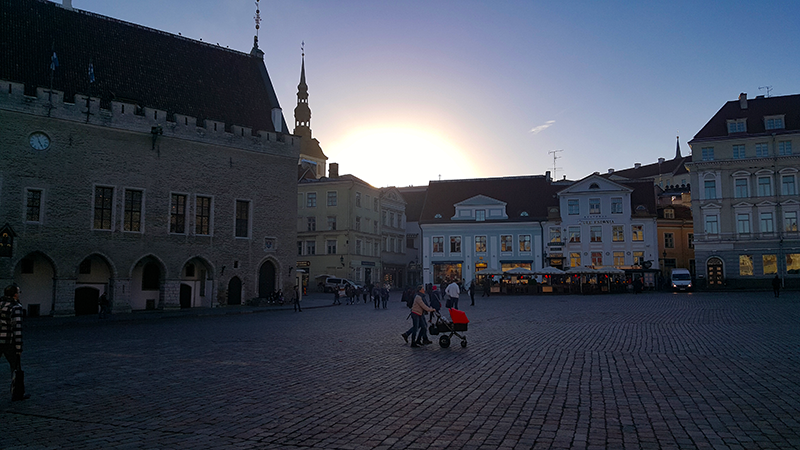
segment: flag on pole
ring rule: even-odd
[[[56,51],[54,51],[51,58],[51,63],[50,67],[51,71],[54,71],[59,65],[57,56],[55,52]]]
[[[88,68],[89,80],[90,83],[94,83],[95,79],[93,65],[94,64],[90,63]]]

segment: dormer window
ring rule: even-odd
[[[746,119],[731,119],[727,121],[727,128],[729,134],[736,133],[741,133],[746,132]]]
[[[527,211],[524,211],[520,213],[520,216],[523,217],[528,217],[529,215]]]
[[[667,219],[674,219],[675,217],[675,213],[674,209],[665,209],[664,212],[664,218]]]
[[[482,209],[479,209],[475,211],[476,222],[477,221],[485,221],[486,219],[486,211]]]
[[[778,115],[774,116],[764,116],[765,128],[766,130],[783,129],[785,128],[784,115]]]
[[[599,185],[596,183],[591,183],[589,187],[589,189],[599,189]]]
[[[441,219],[442,217],[442,215],[441,214],[437,214],[433,217],[436,219]]]

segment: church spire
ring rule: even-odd
[[[677,136],[676,139],[676,152],[675,159],[679,159],[682,157],[680,149],[679,136]]]
[[[300,81],[298,85],[297,100],[297,105],[294,111],[295,119],[295,127],[294,134],[302,137],[311,138],[311,131],[310,127],[311,113],[308,103],[308,87],[306,83],[304,60],[304,41],[301,46],[301,68]]]

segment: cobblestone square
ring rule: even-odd
[[[462,295],[461,306],[470,319],[467,348],[460,347],[457,337],[447,350],[435,344],[416,349],[404,343],[400,333],[409,328],[408,310],[394,293],[387,309],[375,310],[371,303],[330,307],[330,296],[311,295],[302,314],[287,308],[226,315],[214,310],[173,313],[134,313],[103,322],[94,317],[29,319],[22,362],[31,399],[21,402],[0,401],[0,449],[77,449],[110,448],[138,449],[259,448],[300,449],[478,449],[482,448],[671,449],[679,448],[800,449],[800,298],[792,291],[777,299],[767,292],[657,293],[593,296],[477,297],[475,307]]]

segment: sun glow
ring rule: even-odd
[[[471,158],[448,140],[437,134],[409,127],[381,127],[356,130],[346,135],[340,140],[329,143],[324,150],[329,158],[328,163],[339,163],[339,174],[352,174],[368,182],[376,187],[395,186],[424,185],[430,180],[468,178],[475,177],[478,172],[472,163]]]

